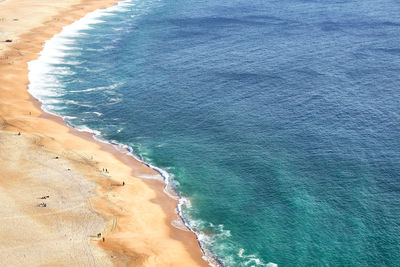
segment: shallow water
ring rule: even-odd
[[[121,3],[118,7],[95,12],[71,26],[47,43],[40,60],[30,63],[30,92],[43,102],[46,110],[64,116],[67,122],[78,128],[95,130],[101,139],[131,146],[138,156],[169,173],[178,193],[188,201],[183,208],[184,217],[199,237],[207,252],[227,266],[265,266],[270,262],[283,266],[400,266],[400,142],[399,106],[400,68],[400,7],[398,3],[386,0],[372,1],[224,1],[138,0]]]

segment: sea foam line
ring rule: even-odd
[[[113,141],[107,141],[102,138],[101,132],[89,128],[85,126],[75,126],[65,120],[72,117],[66,116],[62,116],[51,110],[50,105],[53,96],[60,96],[60,94],[54,90],[63,86],[60,83],[49,75],[49,73],[57,74],[53,71],[61,68],[56,64],[71,65],[78,65],[83,62],[75,61],[67,62],[63,59],[70,54],[69,50],[78,50],[72,45],[76,44],[75,37],[86,35],[82,30],[92,29],[91,25],[105,22],[99,18],[113,15],[112,12],[121,12],[128,11],[128,7],[136,5],[126,0],[106,9],[100,9],[87,14],[79,20],[71,24],[64,27],[60,33],[53,36],[50,40],[46,41],[38,59],[28,62],[28,68],[29,72],[28,77],[30,82],[28,88],[28,92],[42,103],[42,110],[48,113],[62,118],[67,125],[79,131],[92,133],[95,140],[105,143],[114,145],[117,150],[128,154],[160,174],[165,185],[164,190],[165,193],[178,201],[177,212],[185,227],[195,234],[204,258],[212,267],[223,266],[225,265],[205,247],[202,233],[198,232],[192,228],[189,222],[183,215],[183,206],[190,206],[190,201],[186,198],[180,195],[171,184],[171,177],[169,173],[162,169],[145,162],[141,156],[135,153],[132,147]],[[68,75],[69,70],[65,70],[65,75]],[[154,177],[142,177],[145,178],[156,178]],[[77,51],[76,55],[80,55]],[[49,89],[51,93],[49,96]]]

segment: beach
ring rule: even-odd
[[[92,134],[76,130],[67,126],[60,117],[45,113],[40,109],[41,103],[28,94],[27,87],[29,83],[27,63],[37,58],[46,40],[61,31],[62,27],[68,25],[94,10],[111,6],[117,1],[66,1],[62,3],[45,0],[30,2],[18,0],[0,1],[0,169],[0,200],[2,204],[0,233],[2,237],[0,248],[1,266],[69,266],[73,265],[92,266],[207,266],[195,235],[183,227],[177,228],[171,225],[180,221],[176,211],[177,201],[164,193],[164,184],[159,173],[111,145],[94,140]],[[138,177],[155,177],[159,179],[143,179]]]

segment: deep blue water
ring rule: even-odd
[[[133,147],[134,151],[146,161],[169,172],[178,192],[191,202],[184,209],[185,218],[200,237],[208,252],[227,266],[264,266],[270,262],[283,266],[400,266],[400,5],[398,1],[380,0],[319,1],[293,0],[268,1],[168,0],[137,0],[100,12],[65,31],[48,45],[37,65],[31,67],[31,92],[43,101],[47,110],[65,116],[68,124],[98,130],[102,139],[121,143]]]

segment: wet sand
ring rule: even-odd
[[[60,118],[42,112],[38,101],[30,96],[27,91],[28,77],[27,62],[37,58],[44,42],[60,31],[65,26],[94,10],[112,5],[115,1],[75,0],[62,2],[42,0],[34,1],[8,0],[0,3],[0,198],[3,208],[0,212],[0,235],[2,239],[0,247],[0,257],[7,260],[1,263],[7,266],[70,265],[96,266],[118,265],[147,266],[207,266],[193,232],[177,229],[171,225],[172,221],[179,220],[175,210],[177,202],[163,193],[164,184],[160,181],[137,178],[148,176],[160,176],[157,172],[119,151],[111,145],[95,141],[89,133],[79,132],[66,126]],[[47,207],[39,207],[39,203],[45,203]],[[46,195],[50,198],[40,199]],[[9,39],[13,42],[2,42]]]

